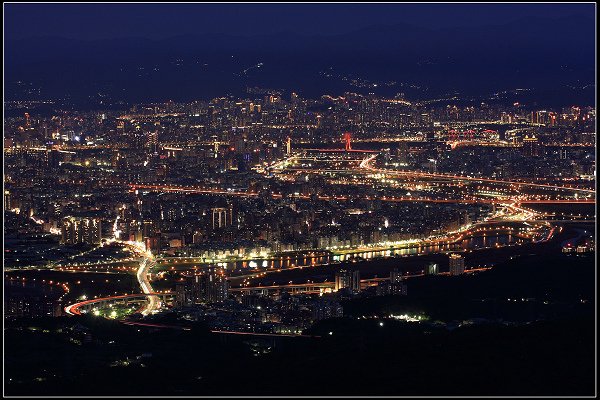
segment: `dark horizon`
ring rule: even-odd
[[[562,107],[577,103],[592,104],[594,98],[595,20],[591,18],[592,4],[525,4],[433,4],[349,5],[317,4],[301,5],[281,4],[271,5],[189,4],[172,6],[164,4],[138,5],[125,4],[21,5],[10,4],[5,7],[8,16],[5,28],[5,70],[6,96],[8,100],[66,100],[78,106],[89,103],[91,96],[101,96],[104,104],[204,100],[226,95],[241,96],[252,86],[288,93],[295,92],[306,98],[318,98],[325,94],[340,95],[346,92],[369,93],[392,97],[401,92],[413,101],[450,97],[457,93],[475,102],[488,101],[495,93],[520,88],[528,89],[528,96],[508,100],[551,107]]]

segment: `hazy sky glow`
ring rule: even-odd
[[[593,19],[595,14],[595,5],[591,3],[582,4],[372,4],[158,4],[4,4],[5,38],[16,39],[34,36],[61,36],[71,38],[92,39],[136,36],[150,38],[160,38],[189,33],[229,33],[238,35],[261,34],[289,31],[301,34],[332,34],[346,32],[378,24],[409,23],[430,28],[456,26],[500,24],[526,17],[558,18],[573,15],[587,15]]]

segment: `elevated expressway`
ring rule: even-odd
[[[65,307],[65,312],[69,315],[82,315],[90,312],[96,308],[104,308],[112,304],[122,304],[126,305],[133,304],[140,304],[141,306],[138,312],[142,312],[146,309],[149,298],[154,297],[161,299],[165,302],[168,300],[173,298],[174,294],[170,292],[162,293],[151,293],[144,294],[132,294],[106,297],[86,300]]]
[[[580,193],[595,194],[595,190],[566,185],[564,186],[522,181],[507,180],[459,175],[402,170],[383,169],[374,167],[373,163],[377,157],[378,153],[367,152],[365,157],[360,160],[349,160],[359,162],[358,168],[346,169],[337,168],[325,169],[312,168],[294,165],[299,161],[304,160],[316,160],[315,157],[299,155],[297,154],[276,163],[267,168],[270,171],[282,171],[289,168],[290,170],[307,172],[311,173],[328,172],[359,174],[381,174],[387,176],[407,177],[418,178],[428,178],[448,180],[459,182],[462,181],[468,181],[480,183],[489,183],[521,187],[526,187],[572,191]]]
[[[151,252],[147,251],[143,243],[120,241],[114,238],[113,241],[117,241],[127,246],[130,251],[141,258],[136,274],[142,293],[101,298],[87,300],[65,307],[65,312],[70,315],[80,315],[82,311],[86,312],[95,307],[102,307],[109,303],[116,301],[127,304],[133,302],[142,303],[142,307],[136,311],[145,316],[150,314],[158,310],[162,307],[162,302],[166,300],[168,296],[172,296],[172,293],[156,293],[151,286],[149,279],[149,271],[156,265],[156,261]]]

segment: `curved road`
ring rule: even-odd
[[[145,252],[143,260],[140,262],[140,266],[138,270],[136,275],[141,288],[144,294],[150,294],[154,292],[151,286],[148,278],[150,269],[155,266],[156,262],[153,257],[149,252]],[[142,310],[142,314],[145,316],[161,308],[161,302],[159,297],[155,295],[148,295],[148,302],[145,308]]]
[[[101,303],[110,301],[125,300],[146,300],[148,296],[141,294],[129,294],[127,295],[122,295],[91,299],[72,304],[64,308],[64,311],[69,315],[82,315],[82,311],[81,308],[87,306],[92,305],[97,303]],[[157,296],[174,295],[170,291],[165,293],[161,293],[151,294]],[[146,305],[143,306],[146,308]]]

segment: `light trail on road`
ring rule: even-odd
[[[374,161],[375,157],[371,157],[360,164],[364,169],[373,173],[378,173],[388,175],[394,175],[435,178],[441,178],[455,180],[462,180],[484,182],[513,185],[555,189],[576,191],[595,194],[595,190],[591,189],[574,188],[574,187],[543,184],[527,182],[501,180],[489,178],[482,178],[447,174],[431,173],[412,171],[401,171],[385,169],[381,169],[371,166],[371,162]]]
[[[148,303],[145,308],[140,312],[145,316],[151,313],[160,309],[162,305],[159,297],[155,295],[150,294],[154,292],[150,284],[148,277],[149,271],[156,263],[153,256],[149,252],[145,252],[144,257],[136,274],[139,283],[143,293],[148,295]]]
[[[100,298],[91,299],[72,304],[68,306],[63,310],[69,315],[82,315],[81,308],[87,306],[94,304],[101,303],[111,302],[115,301],[130,300],[141,299],[149,296],[142,294],[130,294],[126,295],[121,295],[111,296]],[[149,295],[157,296],[161,296],[174,295],[170,291],[165,293],[150,293]]]
[[[485,203],[488,204],[497,204],[507,200],[489,199],[448,199],[386,196],[379,197],[371,196],[362,197],[325,195],[317,195],[318,200],[329,201],[334,200],[339,201],[358,200],[362,199],[367,200],[378,200],[386,202],[412,202],[435,203],[450,203],[473,204]],[[152,191],[215,195],[221,195],[241,197],[257,197],[259,193],[251,192],[236,192],[221,190],[179,186],[138,184],[130,184],[131,190],[142,189]],[[595,199],[567,199],[545,200],[520,200],[519,203],[535,203],[542,202],[546,204],[579,203],[595,203]],[[299,194],[294,194],[293,197],[299,199],[310,200],[312,196]],[[280,193],[270,193],[271,198],[279,199],[283,197]]]

